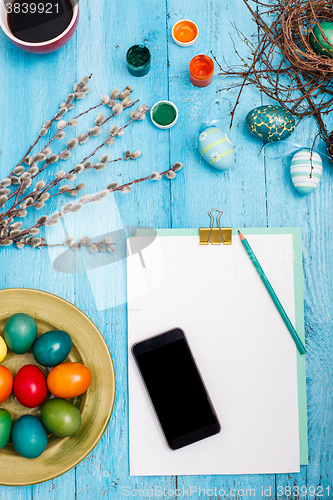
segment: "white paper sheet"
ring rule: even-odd
[[[142,252],[143,261],[136,253],[128,258],[128,309],[130,475],[188,475],[274,473],[300,472],[296,349],[295,344],[237,236],[231,246],[200,246],[196,236],[160,236]],[[174,327],[181,327],[184,331],[222,425],[221,433],[176,451],[171,451],[168,447],[129,349],[134,343]],[[292,235],[248,235],[248,240],[274,288],[292,322],[295,323],[293,256]],[[128,242],[130,254],[131,238]]]

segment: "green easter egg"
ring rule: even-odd
[[[322,22],[320,25],[326,38],[328,42],[324,38],[318,25],[313,27],[313,33],[310,34],[310,41],[311,45],[315,52],[321,55],[327,56],[331,58],[333,57],[333,49],[330,45],[330,43],[333,47],[333,23],[329,22]]]
[[[72,435],[77,432],[81,425],[81,414],[77,407],[68,401],[61,399],[51,399],[44,403],[41,409],[41,420],[45,428],[54,435],[61,437],[67,437]]]
[[[10,350],[16,354],[23,354],[27,352],[32,346],[37,337],[37,325],[34,319],[28,315],[23,313],[19,313],[10,317],[7,321],[5,325],[4,332],[4,337],[7,344]]]
[[[4,409],[0,409],[0,449],[4,448],[7,444],[9,440],[11,432],[12,426],[12,420],[11,416],[8,411]]]

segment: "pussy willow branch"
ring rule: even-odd
[[[42,243],[38,245],[38,248],[47,248],[62,247],[66,247],[68,246],[64,244],[66,243],[54,244],[52,244]],[[22,242],[23,245],[32,247],[33,245],[31,242],[23,241]],[[103,242],[93,242],[94,245],[104,245],[106,246]],[[107,246],[112,246],[116,245],[116,242],[112,242],[114,243],[109,243]],[[80,243],[80,246],[83,246],[88,247],[88,244]]]
[[[127,124],[120,128],[118,130],[115,134],[111,135],[101,144],[88,156],[79,163],[83,164],[98,152],[101,148],[107,144],[110,139],[121,135],[124,130],[135,121],[137,121],[149,111],[149,109],[140,112],[136,119],[131,119]],[[66,180],[67,176],[74,172],[74,168],[64,176],[53,181],[48,185],[44,187],[40,194],[42,194],[50,189],[56,185],[62,180]],[[120,158],[106,163],[110,163],[122,160],[122,159],[126,160],[128,158]],[[54,196],[62,194],[61,191]],[[94,166],[86,168],[94,168]],[[72,189],[75,190],[75,188]]]
[[[136,119],[131,119],[127,124],[120,128],[119,129],[117,133],[113,135],[111,135],[101,144],[89,155],[85,158],[83,159],[81,163],[84,163],[97,153],[101,148],[107,144],[110,139],[110,138],[118,136],[130,125],[135,121],[137,121],[142,116],[146,115],[147,111],[149,111],[149,109],[141,112]]]
[[[22,159],[16,166],[16,167],[21,166],[25,159],[30,153],[38,143],[42,136],[40,135],[39,135],[36,140],[33,144],[28,150],[27,152]],[[50,122],[45,128],[49,129],[53,123],[57,118],[58,113],[57,113]],[[86,86],[80,83],[80,87],[79,87],[78,91],[82,90],[83,87]],[[10,175],[7,177],[12,177],[13,175],[13,170]],[[89,80],[92,76],[92,73],[89,77]]]
[[[81,117],[90,112],[93,110],[97,109],[100,107],[105,106],[105,104],[101,103],[81,113],[67,122],[65,126],[60,130],[59,129],[50,140],[43,148],[40,153],[42,153],[49,147],[54,140],[56,140],[57,136],[60,132],[65,130],[66,128],[70,126],[70,122],[73,120],[77,120]],[[136,100],[123,108],[124,110],[131,107],[136,104],[140,100]],[[109,117],[104,120],[101,124],[101,126],[108,122],[108,121],[116,115],[112,114]],[[82,139],[84,140],[89,134],[87,133]],[[36,177],[37,176],[39,172],[33,176],[32,175],[32,179]],[[31,166],[35,166],[36,162],[37,161],[33,162]],[[68,148],[61,153],[64,153],[70,149]]]
[[[63,176],[58,178],[44,186],[42,190],[38,192],[38,197],[33,204],[26,207],[26,211],[27,210],[32,207],[34,207],[41,195],[49,191],[54,187],[60,182],[67,179],[69,175],[74,173],[74,168],[73,168]],[[12,218],[21,210],[16,207],[21,204],[29,198],[37,194],[37,190],[35,189],[29,193],[23,198],[18,201],[16,199],[15,203],[8,211],[5,215],[5,218]],[[134,159],[130,157],[121,157],[116,159],[108,161],[105,164],[115,163],[121,161],[126,161]],[[68,194],[76,189],[74,186],[73,189],[64,192],[62,191],[56,193],[50,196],[50,198],[64,194]],[[88,167],[85,167],[84,171],[94,168],[97,165],[92,165]]]
[[[146,109],[141,112],[138,115],[135,119],[132,118],[127,124],[117,130],[117,132],[113,134],[110,134],[108,138],[101,144],[87,157],[80,162],[82,164],[86,162],[90,158],[96,154],[103,146],[109,142],[111,138],[115,138],[117,136],[122,135],[122,132],[132,123],[141,119],[141,117],[145,116],[149,109]],[[33,190],[26,195],[23,199],[18,200],[18,196],[21,188],[21,185],[17,190],[16,198],[14,203],[10,209],[5,213],[2,219],[7,218],[11,218],[15,217],[20,210],[17,207],[30,197],[36,195],[36,189]],[[75,172],[75,167],[65,174],[65,175],[55,179],[45,186],[38,194],[37,198],[31,206],[35,206],[38,202],[42,195],[47,192],[61,181],[66,179],[67,177]],[[47,167],[46,163],[43,168],[40,169],[38,173],[40,173]],[[114,115],[110,115],[112,116],[105,120],[103,122],[104,125]],[[137,101],[125,107],[130,107],[134,105]],[[74,189],[68,191],[68,192],[76,190]],[[62,194],[60,192],[56,194]],[[11,196],[13,196],[14,192]],[[29,208],[28,206],[25,208]]]
[[[72,173],[74,173],[74,168],[65,175],[66,176],[60,177],[46,185],[42,191],[41,191],[39,196],[46,192],[47,192],[54,187],[61,181],[66,180],[67,177]],[[115,163],[121,161],[126,161],[133,160],[133,158],[129,157],[123,157],[112,160],[111,160],[105,163],[106,164]],[[71,191],[75,191],[75,187],[74,186],[71,190],[63,192],[64,191],[60,191],[50,196],[50,198],[61,195],[61,194],[68,193],[68,195]],[[87,167],[86,166],[85,170],[93,169],[97,165],[92,165]],[[35,205],[30,205],[33,206]]]
[[[51,164],[45,162],[44,166],[41,168],[39,170],[35,175],[31,176],[32,180],[39,175],[48,167],[51,165],[56,165],[58,162]],[[16,199],[12,207],[6,212],[5,216],[8,216],[16,206],[23,202],[23,199],[18,200],[16,195]],[[19,193],[21,189],[20,185],[15,191],[8,196],[8,200]],[[102,122],[100,126],[104,125],[112,118],[117,115],[113,113]],[[136,100],[123,108],[124,110],[133,106],[140,101]],[[63,155],[70,150],[68,147],[60,153],[60,160],[62,155]],[[48,146],[57,135],[56,133],[52,140],[43,148],[41,152],[45,151]],[[89,132],[82,137],[81,141],[86,139],[89,135]],[[25,200],[34,193],[34,190],[29,195],[24,198]],[[66,174],[68,175],[75,172],[73,170],[69,172]],[[90,157],[94,155],[98,150],[97,148],[94,153],[89,156]],[[80,163],[83,163],[88,159],[86,158]],[[99,149],[106,143],[104,142]],[[132,123],[132,119],[128,124]],[[62,129],[63,131],[65,127]]]
[[[59,162],[57,162],[53,164],[48,164],[46,163],[35,175],[30,178],[33,179],[39,174],[45,170],[48,166],[53,165],[55,165]],[[100,126],[102,126],[115,116],[118,116],[114,114],[112,114],[102,122]],[[133,106],[134,105],[140,101],[136,100],[123,108],[124,110]],[[70,150],[68,147],[66,149],[61,152],[59,157],[61,160],[61,155],[63,155]],[[89,133],[86,133],[82,138],[81,140],[85,140],[89,135]],[[82,163],[87,160],[84,160],[80,163]],[[47,146],[41,151],[45,150]],[[60,129],[63,130],[65,129]]]
[[[19,242],[21,238],[25,237],[25,236],[29,235],[32,229],[39,229],[45,226],[57,216],[55,215],[48,218],[42,223],[37,223],[31,227],[23,230],[18,236],[14,238],[9,236],[7,239],[11,240],[14,242]],[[154,180],[154,174],[137,179],[111,189],[108,189],[109,192],[113,192],[120,191],[125,188],[148,180],[150,179]],[[100,195],[98,194],[82,202],[82,205],[85,205],[89,203],[95,202]],[[167,176],[167,175],[174,171],[173,167],[169,169],[158,174],[161,177]],[[71,209],[63,209],[62,212],[64,215],[68,213],[72,213]]]
[[[81,113],[67,122],[65,126],[60,130],[58,130],[45,146],[44,146],[40,152],[43,153],[51,144],[55,139],[56,141],[57,136],[60,132],[65,130],[65,129],[71,125],[69,125],[72,120],[76,120],[94,110],[99,108],[99,107],[103,106],[103,103],[99,103],[101,104],[96,105]],[[34,161],[31,166],[33,166],[38,162]]]

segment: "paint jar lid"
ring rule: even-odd
[[[190,20],[185,19],[179,21],[175,23],[172,29],[172,37],[174,42],[178,45],[184,47],[188,47],[194,44],[197,40],[199,35],[199,31],[198,26],[194,22]]]
[[[168,129],[174,126],[178,119],[178,109],[172,102],[164,100],[166,101],[160,101],[154,104],[152,108],[150,113],[151,119],[153,123],[157,128],[164,129]]]

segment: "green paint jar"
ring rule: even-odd
[[[149,50],[146,46],[142,45],[134,45],[129,48],[126,55],[126,59],[128,70],[133,76],[140,77],[145,76],[149,72],[151,64],[151,55]]]
[[[150,113],[153,124],[157,127],[161,129],[168,129],[175,125],[178,119],[178,110],[176,106],[172,102],[168,101],[160,101],[153,105]]]

